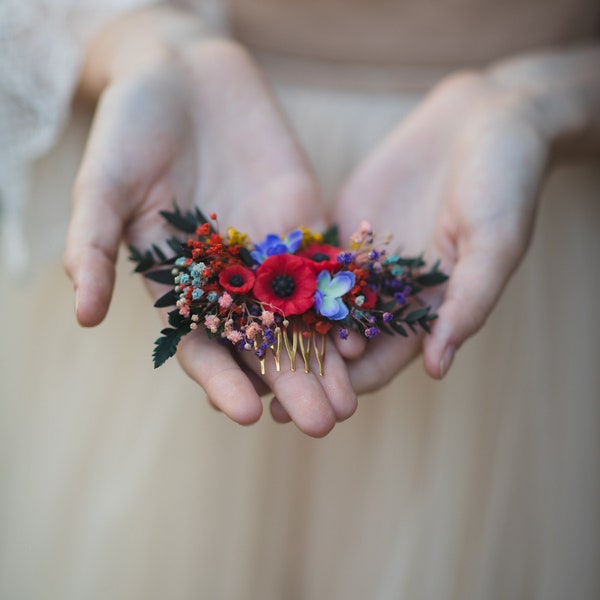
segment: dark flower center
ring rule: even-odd
[[[295,287],[295,283],[293,277],[289,275],[279,275],[273,279],[272,283],[272,287],[273,291],[278,297],[283,298],[287,297],[293,294]]]
[[[243,285],[244,283],[244,279],[242,275],[238,274],[233,274],[229,279],[229,285],[233,287],[239,287]]]
[[[331,258],[328,255],[322,252],[318,252],[313,255],[312,256],[312,260],[316,262],[322,262],[327,261]]]

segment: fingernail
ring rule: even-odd
[[[455,345],[449,344],[446,348],[444,352],[443,356],[440,362],[440,378],[444,377],[448,371],[453,361],[455,353]]]
[[[75,290],[75,315],[79,314],[78,313],[79,299],[79,291],[76,287]]]

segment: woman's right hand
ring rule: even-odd
[[[232,42],[191,35],[178,45],[164,44],[146,33],[155,21],[143,14],[128,17],[127,28],[120,22],[104,31],[87,64],[104,78],[94,121],[74,190],[75,204],[67,241],[65,264],[76,290],[76,317],[83,326],[96,326],[106,316],[115,280],[115,264],[121,239],[143,250],[171,235],[158,211],[171,209],[174,198],[182,208],[198,205],[205,213],[217,212],[222,229],[232,226],[245,231],[255,240],[270,232],[286,233],[301,224],[318,229],[324,226],[316,183],[303,155],[282,118],[263,79],[247,52]],[[353,414],[357,404],[344,361],[333,347],[328,351],[325,376],[268,368],[265,378],[255,374],[259,363],[252,357],[240,359],[199,332],[183,339],[177,354],[184,371],[204,388],[211,403],[239,424],[255,423],[263,411],[259,393],[270,387],[276,397],[271,408],[279,421],[290,417],[303,432],[316,437],[327,434],[335,423]],[[118,44],[122,42],[129,49],[125,62],[119,62]],[[150,284],[151,294],[156,298],[164,293],[164,287]],[[104,53],[112,66],[98,69]],[[141,30],[139,48],[135,48],[136,26]],[[185,31],[189,32],[189,21],[183,20]]]

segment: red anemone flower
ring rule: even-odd
[[[377,301],[377,294],[367,286],[363,286],[359,288],[359,291],[352,291],[350,298],[354,305],[364,309],[370,309],[374,307]],[[360,299],[358,303],[356,299]]]
[[[225,290],[233,294],[245,294],[251,290],[255,281],[255,275],[251,270],[240,265],[234,265],[222,270],[219,274],[219,283]]]
[[[313,243],[297,254],[300,256],[309,259],[312,263],[313,267],[317,273],[326,270],[330,272],[334,272],[340,269],[341,265],[337,260],[337,258],[341,252],[339,248],[326,244],[315,244]]]
[[[285,316],[305,313],[313,306],[317,282],[315,273],[309,261],[299,256],[288,254],[281,254],[268,257],[261,265],[256,272],[256,280],[254,286],[254,294],[259,301],[278,310]]]

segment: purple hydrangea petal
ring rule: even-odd
[[[328,318],[334,318],[338,314],[339,310],[337,299],[332,297],[324,296],[319,309],[318,310],[319,313]]]
[[[317,289],[314,296],[314,306],[316,311],[319,312],[323,301],[324,296],[323,296],[322,292],[318,289]]]
[[[347,271],[343,271],[336,274],[331,281],[328,287],[327,294],[337,297],[340,297],[349,292],[355,286],[355,277],[354,273]]]
[[[341,320],[345,318],[349,313],[348,307],[344,304],[342,300],[338,298],[336,301],[338,308],[338,310],[335,315],[328,317],[333,320]]]
[[[317,279],[317,289],[321,291],[323,295],[326,294],[331,281],[331,277],[330,273],[326,270],[319,272]]]

